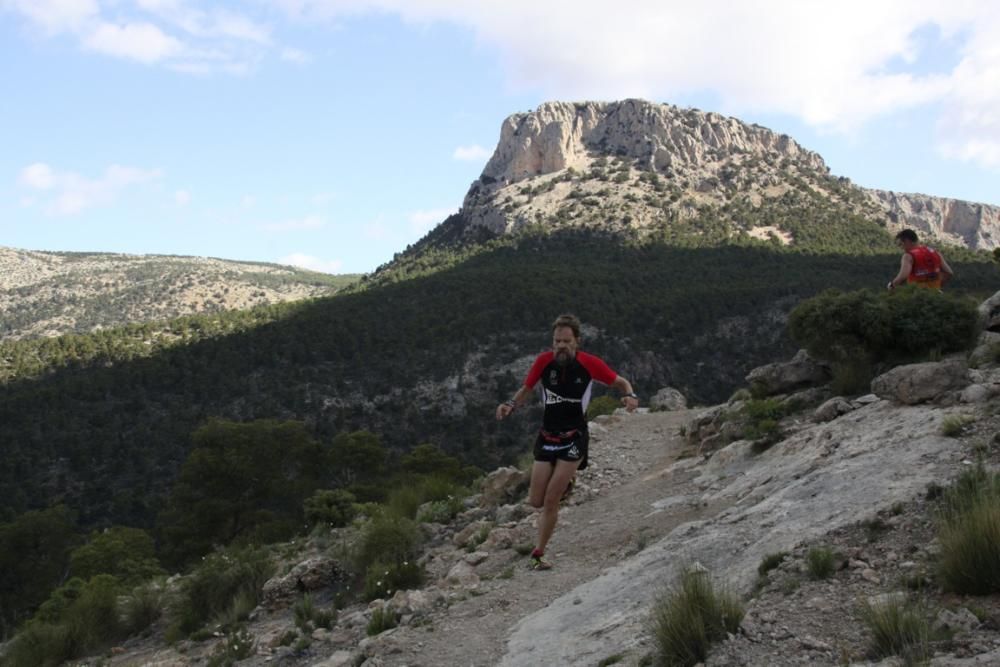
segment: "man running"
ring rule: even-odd
[[[913,284],[919,287],[940,290],[945,283],[952,278],[954,274],[950,267],[937,250],[927,246],[919,244],[916,232],[910,229],[905,229],[896,234],[896,243],[903,251],[899,273],[887,285],[890,290],[905,283]]]
[[[531,474],[529,500],[531,506],[542,509],[538,522],[538,542],[531,554],[533,569],[551,569],[551,563],[544,558],[545,549],[556,525],[560,501],[577,470],[586,468],[589,438],[586,415],[594,381],[611,386],[623,394],[622,403],[630,413],[638,407],[638,399],[629,381],[617,374],[601,359],[578,349],[580,342],[580,321],[574,315],[560,315],[552,325],[553,342],[551,351],[540,354],[534,362],[523,384],[512,398],[499,405],[496,410],[496,419],[501,420],[509,416],[518,406],[526,401],[536,385],[541,381],[541,394],[544,404],[543,424],[534,444],[534,462]]]

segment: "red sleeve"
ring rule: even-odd
[[[590,374],[593,379],[605,385],[612,385],[618,374],[613,370],[600,358],[587,353],[578,351],[576,357],[579,362]]]
[[[550,350],[539,355],[534,362],[525,379],[523,384],[530,389],[534,387],[540,379],[544,368],[554,359],[554,353]]]

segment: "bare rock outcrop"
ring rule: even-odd
[[[949,241],[972,248],[992,249],[1000,246],[1000,207],[974,202],[918,194],[898,193],[881,190],[865,190],[869,197],[885,213],[890,229],[910,228],[916,230],[919,234]]]
[[[829,367],[812,358],[805,350],[800,350],[790,362],[777,362],[753,369],[746,377],[747,382],[753,387],[766,395],[771,395],[788,392],[800,388],[820,385],[829,381],[831,376]]]
[[[928,362],[898,366],[875,378],[871,384],[872,392],[882,398],[909,405],[932,401],[940,398],[948,392],[961,389],[969,385],[968,368],[965,360],[954,359],[940,362]]]

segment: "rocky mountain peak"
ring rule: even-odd
[[[781,206],[780,200],[790,192],[819,198],[849,215],[857,214],[880,223],[891,232],[907,226],[936,241],[992,250],[1000,244],[1000,207],[916,194],[903,194],[860,188],[844,177],[834,178],[820,155],[804,148],[787,135],[715,113],[634,99],[612,102],[547,102],[530,112],[513,114],[503,121],[495,152],[467,194],[461,213],[464,231],[482,230],[500,235],[537,223],[553,228],[572,226],[639,231],[694,218],[709,209]],[[794,244],[798,241],[790,230],[749,225],[731,214],[717,214],[733,231]]]
[[[497,149],[483,172],[484,179],[507,184],[569,168],[585,169],[596,155],[607,154],[627,158],[650,170],[687,169],[703,167],[736,154],[774,154],[804,162],[817,171],[829,171],[819,155],[804,149],[788,136],[717,114],[634,99],[618,102],[544,103],[534,112],[513,114],[504,121]]]

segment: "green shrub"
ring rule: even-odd
[[[984,595],[1000,592],[1000,475],[988,472],[979,465],[965,472],[944,494],[944,507],[941,513],[938,533],[941,549],[938,561],[939,576],[942,586],[947,590],[959,593]]]
[[[324,524],[333,527],[342,527],[348,525],[353,519],[356,513],[355,505],[356,499],[354,495],[347,491],[340,489],[334,490],[319,490],[304,502],[304,514],[307,521],[310,525]]]
[[[605,415],[613,414],[617,408],[621,407],[621,402],[617,399],[609,395],[594,398],[589,404],[587,410],[587,417],[588,421],[592,420],[600,416]]]
[[[947,437],[957,437],[963,434],[969,425],[975,422],[975,417],[963,414],[961,415],[951,415],[942,419],[941,430],[941,434]]]
[[[273,575],[274,567],[265,549],[243,548],[230,548],[206,556],[200,565],[183,581],[180,592],[171,605],[172,624],[167,636],[171,640],[190,635],[214,618],[227,614],[237,607],[243,608],[251,602],[257,604],[263,585]]]
[[[76,577],[55,591],[11,643],[4,657],[4,663],[17,666],[52,665],[105,649],[125,635],[120,618],[117,602],[119,583],[114,577],[104,574],[96,576],[86,582]]]
[[[660,662],[667,665],[692,666],[706,659],[710,645],[737,631],[744,612],[737,598],[726,592],[716,592],[708,576],[704,573],[688,571],[681,576],[677,585],[655,601],[652,616],[653,632]]]
[[[825,579],[832,575],[835,569],[835,555],[832,550],[826,547],[816,547],[811,549],[806,556],[807,569],[810,575],[815,579]]]
[[[464,506],[461,499],[453,497],[448,499],[431,501],[420,508],[416,518],[419,523],[448,523],[461,512]]]
[[[244,627],[228,634],[224,640],[214,650],[207,663],[208,667],[230,667],[239,661],[247,658],[254,654],[254,636]]]
[[[419,588],[424,582],[424,569],[416,563],[411,561],[404,561],[400,563],[389,563],[376,562],[371,564],[366,571],[364,586],[364,599],[368,601],[391,597],[397,590],[409,590]]]
[[[165,604],[164,594],[160,585],[156,583],[148,583],[135,588],[125,600],[123,611],[123,621],[126,632],[130,635],[137,634],[147,629],[162,616]]]
[[[366,628],[366,634],[369,636],[374,636],[397,626],[399,619],[398,615],[393,611],[387,607],[379,607],[373,611],[372,616]]]
[[[799,304],[789,316],[789,331],[793,339],[816,357],[833,363],[835,367],[854,364],[901,363],[924,360],[952,352],[967,350],[974,345],[979,332],[977,305],[973,299],[925,289],[903,288],[892,292],[865,290],[846,293],[836,290],[829,290]]]
[[[414,561],[417,555],[420,543],[420,534],[416,523],[409,519],[391,516],[377,516],[372,518],[363,530],[354,555],[354,562],[359,572],[366,571],[369,564],[377,562],[392,564],[400,564],[406,561]]]
[[[293,607],[294,618],[296,626],[301,629],[303,633],[311,633],[314,628],[324,628],[329,629],[336,622],[337,614],[336,609],[326,610],[322,610],[316,607],[311,595],[305,594]]]
[[[861,617],[873,636],[871,651],[874,657],[881,658],[892,656],[899,656],[905,665],[923,664],[931,657],[930,642],[930,627],[924,610],[896,596],[891,596],[887,601],[876,604],[866,602],[862,605]]]
[[[789,554],[786,552],[776,552],[765,556],[759,565],[757,570],[759,575],[765,575],[772,570],[777,568],[785,559]]]

